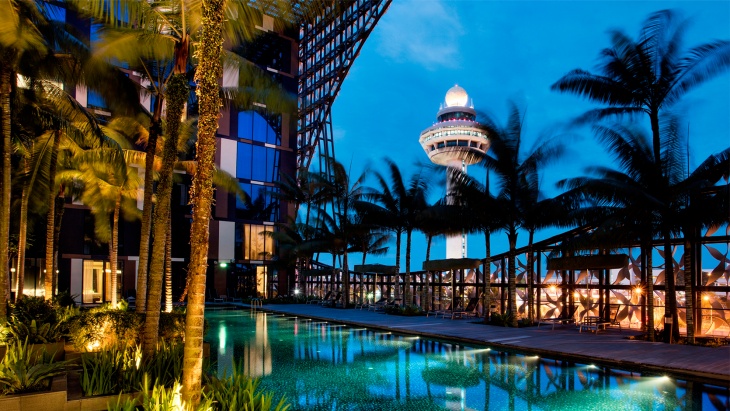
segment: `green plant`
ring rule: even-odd
[[[493,325],[507,327],[511,325],[513,320],[513,316],[510,311],[506,311],[506,312],[502,314],[498,313],[492,313],[491,315],[490,324]]]
[[[68,291],[63,291],[54,296],[52,300],[54,306],[61,308],[76,307],[75,298],[79,295],[71,295]]]
[[[209,398],[204,397],[199,405],[193,409],[187,406],[181,399],[181,384],[176,380],[171,388],[167,388],[155,382],[150,389],[149,376],[145,374],[143,380],[141,388],[142,396],[139,404],[145,410],[156,410],[165,411],[169,410],[176,411],[206,411],[214,409],[212,402]],[[129,411],[137,409],[137,399],[128,398],[123,401],[121,395],[117,399],[117,404],[109,404],[107,410],[112,411]]]
[[[65,362],[53,362],[52,356],[47,355],[44,349],[40,351],[32,350],[27,340],[23,342],[16,342],[7,346],[7,350],[4,358],[0,363],[0,392],[7,394],[15,394],[39,391],[48,389],[52,378],[65,372]]]
[[[273,393],[267,392],[265,393],[258,390],[258,380],[246,376],[241,363],[237,365],[234,361],[233,372],[229,377],[225,373],[222,378],[212,377],[207,386],[208,390],[204,394],[204,398],[213,404],[216,410],[239,410],[262,411],[274,410],[277,411],[285,411],[290,407],[285,398],[281,398],[278,403],[274,406],[273,397]]]
[[[75,347],[80,350],[93,351],[106,349],[119,344],[129,346],[137,343],[142,322],[141,316],[134,312],[109,308],[108,306],[103,306],[82,313],[69,321],[69,335]]]
[[[132,392],[138,390],[144,383],[143,379],[147,377],[157,385],[168,387],[172,387],[176,381],[180,379],[182,375],[183,343],[167,343],[161,340],[154,355],[149,357],[143,357],[140,346],[118,346],[82,357],[82,374],[81,379],[82,391],[85,396],[108,394],[116,392]]]
[[[82,356],[82,372],[80,380],[83,396],[89,396],[110,394],[119,391],[119,379],[123,364],[124,351],[120,350],[116,347],[112,347],[111,349],[87,355]]]
[[[160,313],[159,326],[159,334],[160,338],[168,341],[175,340],[181,341],[184,337],[185,319],[185,311],[173,311],[169,313],[165,312]]]
[[[176,380],[180,379],[182,375],[184,343],[180,342],[172,342],[168,343],[162,340],[158,344],[156,354],[150,358],[143,358],[141,367],[157,384],[168,387],[172,386]]]
[[[414,305],[409,305],[402,307],[395,305],[386,305],[383,309],[386,314],[394,315],[409,316],[416,316],[425,315],[425,311],[422,310],[420,306]]]
[[[17,341],[18,342],[27,341],[32,344],[43,344],[61,341],[63,337],[63,328],[59,322],[52,323],[38,323],[35,319],[31,320],[29,324],[19,320],[12,316],[6,327],[4,338],[7,342]]]
[[[35,319],[38,323],[55,323],[57,319],[56,311],[53,305],[42,297],[25,296],[25,295],[18,298],[12,306],[11,315],[21,322],[28,323]]]
[[[530,327],[535,325],[535,323],[528,318],[522,318],[518,320],[518,327],[522,328],[523,327]]]

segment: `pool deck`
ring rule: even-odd
[[[543,324],[539,327],[515,328],[492,326],[479,323],[480,319],[457,319],[426,317],[411,317],[388,315],[383,313],[357,309],[340,309],[301,304],[265,305],[261,310],[266,311],[358,326],[376,328],[401,333],[436,338],[444,338],[470,343],[485,344],[492,347],[519,351],[551,358],[568,360],[586,364],[593,364],[661,375],[666,374],[681,378],[697,378],[716,385],[730,386],[730,346],[708,347],[677,345],[628,339],[629,336],[641,334],[638,330],[622,330],[610,328],[597,334],[593,332],[581,331],[574,324],[558,325]],[[249,306],[241,304],[234,304],[238,306]]]

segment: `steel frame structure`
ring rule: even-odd
[[[389,6],[392,0],[350,0],[346,1],[333,1],[331,6],[327,7],[324,13],[312,22],[303,22],[300,27],[299,59],[297,161],[297,174],[308,170],[314,157],[318,154],[320,171],[331,177],[331,172],[327,159],[335,158],[331,114],[331,109],[342,84],[367,38]]]

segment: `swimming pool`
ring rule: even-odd
[[[287,397],[294,410],[568,410],[666,410],[681,409],[730,410],[730,392],[728,388],[658,376],[643,376],[638,373],[494,350],[483,347],[395,334],[383,331],[263,312],[222,310],[205,313],[210,326],[206,338],[211,344],[211,359],[219,373],[230,372],[234,362],[243,361],[246,373],[259,378],[261,387]]]

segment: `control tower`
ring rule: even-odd
[[[476,163],[479,157],[488,151],[490,144],[488,137],[476,120],[476,113],[471,99],[462,87],[456,85],[447,91],[445,98],[437,114],[437,123],[421,132],[419,142],[433,163],[449,167],[457,168],[465,172],[467,165]],[[465,258],[467,249],[466,234],[448,236],[446,242],[446,258]],[[447,195],[451,190],[451,181],[447,181]]]

